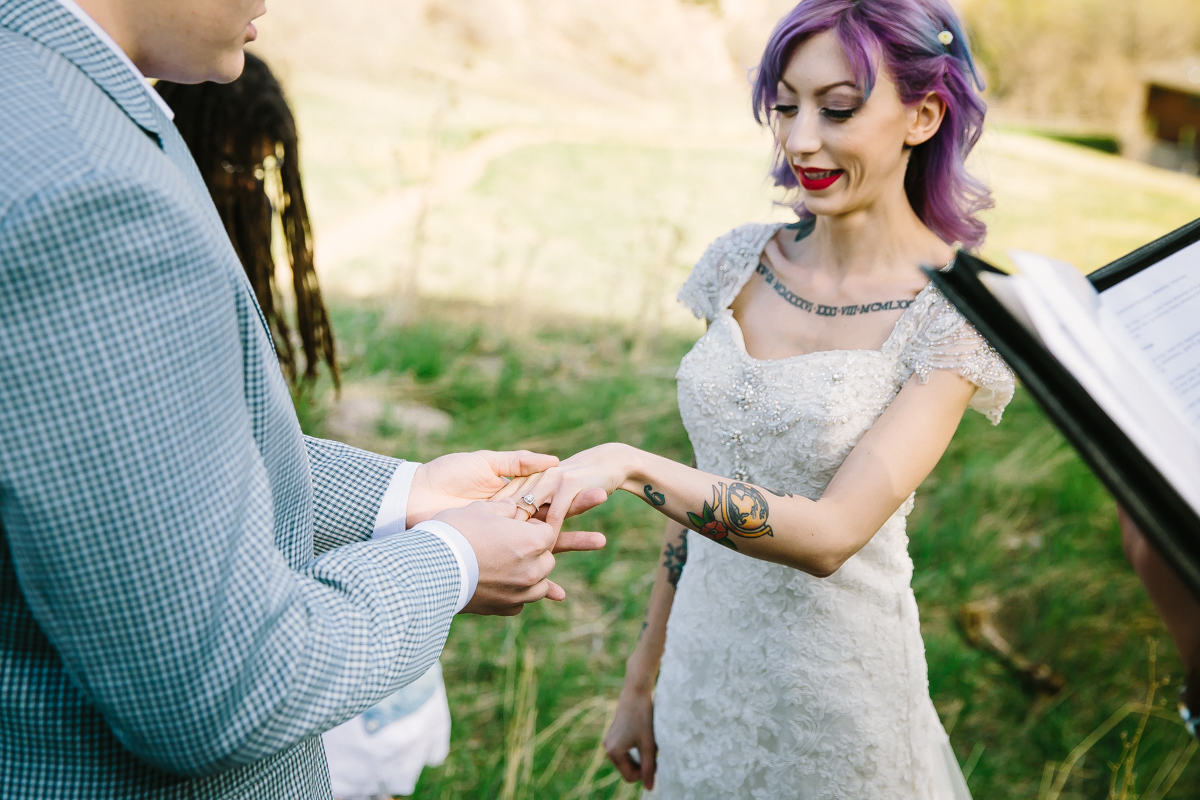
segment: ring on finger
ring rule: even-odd
[[[517,499],[516,503],[517,507],[526,512],[531,517],[535,516],[539,508],[536,498],[532,493],[528,493]]]

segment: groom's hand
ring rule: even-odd
[[[547,523],[536,520],[523,521],[524,515],[512,501],[498,502],[475,502],[463,508],[449,510],[437,515],[437,519],[453,526],[467,539],[474,551],[479,565],[479,580],[475,593],[464,609],[464,613],[510,616],[521,613],[525,605],[545,598],[560,601],[566,597],[563,589],[547,578],[555,565],[553,552],[565,549],[587,550],[603,548],[604,536],[593,532],[575,532],[569,548],[560,546],[558,533]]]
[[[558,457],[525,451],[497,452],[486,451],[445,455],[421,465],[414,475],[408,501],[406,524],[410,528],[448,509],[460,508],[477,501],[490,499],[508,484],[506,478],[529,476],[550,469],[559,463]]]

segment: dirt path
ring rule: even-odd
[[[544,144],[554,141],[576,141],[579,136],[550,130],[506,129],[488,135],[462,150],[443,159],[429,183],[391,192],[344,216],[341,222],[321,233],[317,239],[316,262],[324,272],[334,270],[352,260],[372,252],[374,248],[394,234],[397,230],[412,224],[423,205],[428,208],[456,195],[469,190],[481,179],[492,161],[525,146]]]
[[[508,128],[491,133],[462,150],[441,158],[429,183],[390,192],[344,215],[332,227],[322,229],[316,239],[316,264],[323,273],[331,273],[355,259],[372,253],[376,247],[401,229],[411,226],[423,207],[428,209],[469,190],[482,179],[491,162],[523,147],[553,143],[586,144],[600,142],[618,142],[622,144],[704,151],[746,146],[747,132],[707,131],[700,141],[679,141],[678,130],[645,129],[615,125],[608,128]],[[751,129],[748,136],[757,135],[757,129]]]

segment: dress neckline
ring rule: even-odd
[[[759,364],[785,363],[824,353],[870,353],[886,355],[889,346],[898,333],[901,324],[916,305],[918,300],[934,287],[933,281],[928,281],[897,320],[884,343],[877,349],[831,349],[812,351],[776,359],[758,359],[749,354],[745,344],[744,333],[740,324],[733,315],[730,306],[750,280],[766,246],[786,223],[778,222],[769,224],[764,228],[769,234],[763,239],[757,253],[742,267],[742,272],[732,287],[732,293],[728,295],[728,301],[718,311],[718,316],[728,316],[736,334],[735,341],[741,353],[746,359]],[[957,257],[957,252],[939,271],[945,272],[951,267]]]
[[[734,341],[741,355],[755,364],[779,364],[795,361],[822,354],[863,353],[878,355],[888,355],[889,349],[899,332],[901,324],[911,314],[921,298],[933,288],[933,282],[927,282],[910,304],[897,319],[884,343],[877,349],[858,348],[852,349],[830,349],[816,350],[775,359],[760,359],[749,354],[745,344],[744,333],[739,323],[728,306],[721,310],[720,315],[727,318],[732,327]]]

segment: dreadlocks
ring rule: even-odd
[[[335,385],[341,384],[332,332],[313,264],[312,236],[299,173],[297,132],[294,119],[279,84],[263,61],[247,52],[244,73],[231,84],[180,85],[160,80],[155,87],[175,112],[175,122],[203,176],[219,214],[250,281],[273,336],[275,348],[284,375],[294,387],[301,380],[308,384],[316,378],[318,362],[323,359],[330,369]],[[299,377],[293,341],[276,278],[276,262],[272,247],[272,230],[278,217],[293,278],[297,327],[305,358],[304,373]]]

